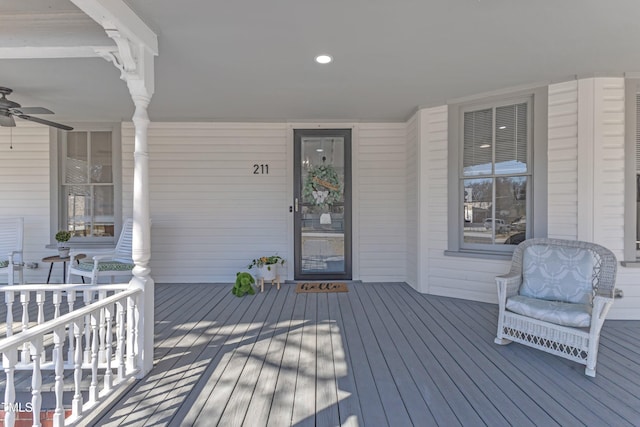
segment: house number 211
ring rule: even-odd
[[[253,174],[268,174],[269,172],[269,165],[267,164],[254,164],[253,167]]]

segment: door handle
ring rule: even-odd
[[[299,205],[298,198],[295,198],[294,201],[295,212],[298,212],[299,210]]]

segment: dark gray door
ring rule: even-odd
[[[352,279],[351,251],[351,129],[299,129],[294,131],[294,236],[295,263],[294,272],[295,280],[317,280]]]

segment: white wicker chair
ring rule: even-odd
[[[552,239],[529,239],[518,245],[513,254],[511,268],[508,274],[496,277],[498,291],[499,313],[496,343],[503,345],[513,341],[545,351],[586,365],[585,374],[594,377],[595,373],[601,328],[615,297],[616,259],[611,251],[599,245],[587,242]]]
[[[111,252],[104,254],[93,256],[91,261],[75,263],[75,254],[71,253],[68,269],[68,282],[72,284],[72,275],[80,276],[90,278],[92,284],[98,284],[99,277],[110,277],[112,283],[116,276],[131,276],[134,263],[132,259],[132,249],[133,219],[127,219],[124,224],[115,249]]]
[[[7,284],[12,286],[15,282],[14,275],[18,271],[18,284],[24,284],[23,271],[23,245],[24,223],[23,218],[2,218],[0,221],[0,275],[7,275]]]

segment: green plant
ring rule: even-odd
[[[343,185],[338,174],[331,165],[323,165],[314,166],[309,169],[307,175],[303,189],[302,194],[304,202],[315,205],[326,211],[328,208],[342,200]]]
[[[248,267],[250,269],[255,266],[256,267],[260,267],[267,266],[267,270],[271,270],[271,265],[279,264],[282,265],[285,263],[285,260],[281,257],[277,255],[273,255],[271,256],[266,256],[258,258],[252,260]]]
[[[238,272],[236,278],[235,284],[232,290],[232,294],[238,297],[244,296],[245,294],[254,295],[255,291],[253,287],[255,280],[253,276],[249,273],[245,272]]]
[[[64,230],[59,230],[55,235],[55,240],[58,242],[62,242],[60,243],[67,242],[72,237],[72,233],[70,231]]]

